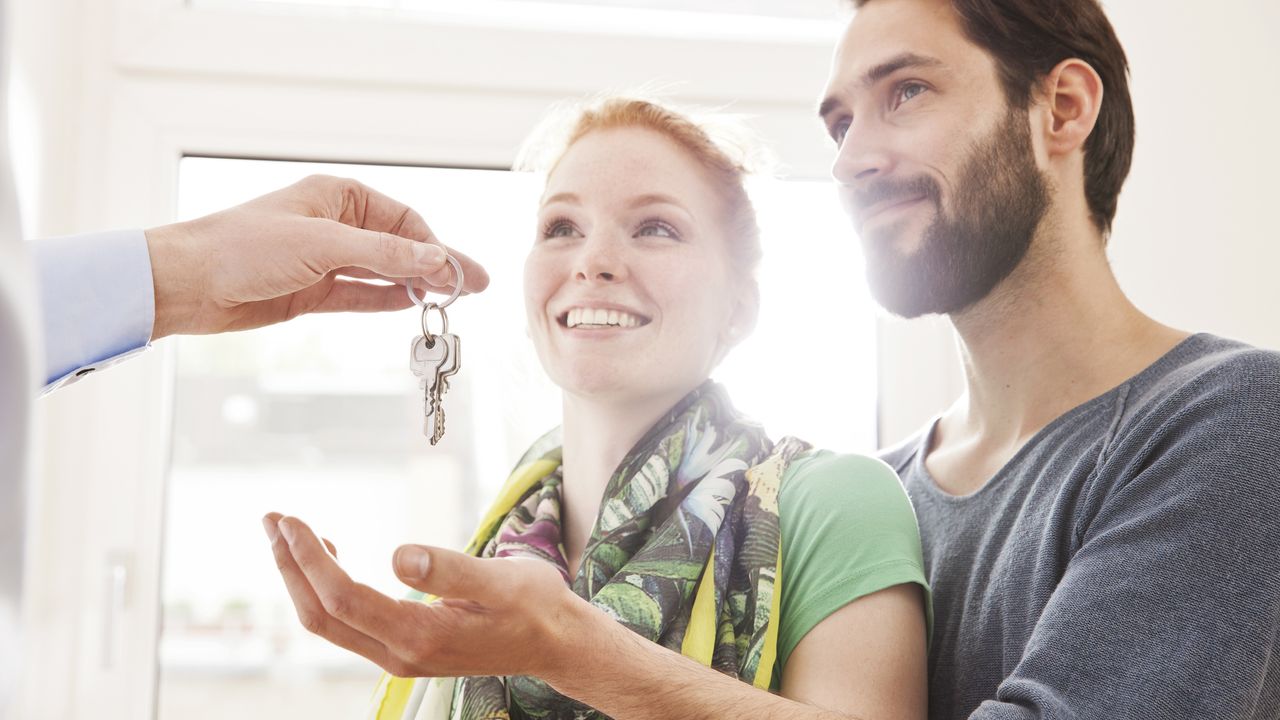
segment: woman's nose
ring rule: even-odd
[[[577,259],[576,278],[581,281],[612,283],[620,281],[626,277],[626,264],[617,242],[606,238],[590,238],[583,245]]]

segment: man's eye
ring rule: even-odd
[[[832,125],[829,130],[829,134],[838,147],[842,145],[850,127],[850,122],[846,120],[842,120]]]
[[[907,102],[929,89],[921,83],[913,82],[908,82],[899,86],[895,98],[894,108],[895,108]]]

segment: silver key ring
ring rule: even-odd
[[[444,306],[433,302],[429,303],[424,303],[421,319],[422,334],[426,341],[427,348],[434,348],[437,336],[437,334],[431,333],[428,327],[428,315],[430,310],[436,310],[440,316],[442,323],[442,330],[438,335],[448,334],[449,329],[448,318]]]
[[[435,305],[438,309],[442,310],[452,304],[460,295],[462,290],[464,275],[459,261],[447,253],[446,258],[454,269],[456,282],[452,293],[446,301],[440,304],[426,303],[425,298],[419,298],[414,289],[413,282],[414,278],[409,278],[405,285],[407,293],[414,303],[425,310],[430,305]]]

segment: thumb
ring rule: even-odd
[[[497,575],[499,568],[482,559],[454,551],[422,545],[403,545],[396,550],[393,561],[397,576],[407,585],[428,594],[447,599],[464,599],[479,600],[491,596],[492,589],[500,579]]]
[[[334,221],[320,220],[328,225],[324,243],[317,244],[316,251],[324,253],[325,272],[344,267],[360,267],[387,278],[427,277],[439,272],[446,264],[446,250],[436,243],[413,240],[387,232],[370,230],[348,226]]]

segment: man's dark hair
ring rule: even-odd
[[[1037,82],[1044,79],[1060,62],[1074,57],[1087,63],[1099,74],[1105,91],[1096,126],[1085,144],[1085,193],[1094,223],[1107,236],[1117,209],[1118,196],[1130,170],[1135,139],[1135,122],[1128,80],[1128,60],[1113,28],[1097,0],[950,0],[969,39],[994,57],[1008,101],[1018,110],[1028,109]],[[860,8],[872,0],[853,0],[854,7]]]

